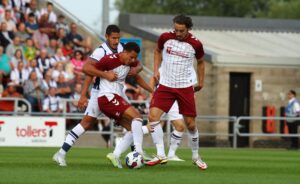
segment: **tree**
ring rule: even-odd
[[[141,1],[133,0],[118,0],[116,4],[118,8],[121,12],[132,13],[138,13],[161,14],[180,14],[180,13],[189,15],[210,16],[216,16],[239,17],[256,17],[279,18],[289,18],[300,19],[300,0],[221,0],[183,0],[145,0]]]

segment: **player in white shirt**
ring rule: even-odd
[[[158,40],[157,46],[154,52],[154,78],[159,82],[159,86],[154,93],[151,101],[149,117],[149,124],[154,130],[151,134],[157,150],[157,156],[146,164],[150,166],[167,163],[167,159],[164,148],[163,133],[160,123],[160,118],[164,112],[168,112],[175,101],[177,100],[179,107],[179,112],[183,115],[186,126],[188,130],[190,144],[192,151],[192,161],[198,168],[203,170],[207,169],[207,164],[203,162],[198,152],[199,148],[199,135],[195,120],[196,115],[197,117],[194,93],[194,89],[200,89],[203,87],[205,66],[203,57],[204,53],[202,43],[189,32],[193,25],[191,18],[184,15],[178,15],[173,19],[174,27],[174,31],[161,34]],[[195,88],[194,86],[192,77],[192,73],[194,69],[193,64],[196,57],[197,63],[197,78],[198,82]],[[158,71],[160,67],[161,72]]]
[[[80,123],[73,128],[67,136],[62,146],[59,151],[54,154],[53,159],[55,161],[61,166],[66,166],[65,156],[70,149],[82,134],[91,127],[92,124],[96,122],[97,118],[101,113],[99,110],[97,98],[98,98],[100,78],[96,77],[92,88],[90,94],[90,99],[88,100],[87,96],[89,86],[94,78],[90,75],[86,75],[86,76],[78,103],[78,108],[82,110],[86,108],[83,118]],[[85,65],[93,65],[99,61],[105,56],[110,54],[122,52],[123,48],[122,44],[119,42],[120,38],[120,30],[118,26],[114,25],[109,25],[106,30],[106,37],[107,41],[100,46],[101,47],[95,49],[88,60],[86,61]],[[107,80],[112,81],[117,80],[117,75],[111,71],[107,71],[105,74]],[[142,69],[140,64],[137,67],[132,69],[131,72],[134,74],[138,72]]]

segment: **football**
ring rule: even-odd
[[[136,169],[140,168],[144,165],[144,161],[142,155],[137,152],[133,151],[134,152],[131,152],[126,155],[125,162],[128,168],[132,169]]]

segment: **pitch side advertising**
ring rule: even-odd
[[[65,118],[51,117],[0,117],[0,146],[28,146],[33,147],[31,146],[44,147],[59,147],[64,140],[65,136]]]

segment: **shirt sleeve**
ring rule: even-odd
[[[168,39],[166,34],[165,33],[161,35],[160,36],[157,42],[157,47],[161,50],[163,50],[164,46],[164,44],[167,40]]]
[[[199,45],[198,43],[195,49],[195,53],[196,51],[195,55],[196,59],[201,59],[204,55],[204,51],[203,46],[199,41]]]
[[[101,59],[100,61],[102,62],[97,62],[95,66],[98,70],[104,71],[107,70],[107,66],[109,62],[107,59]]]
[[[98,48],[94,50],[94,52],[90,55],[90,59],[91,58],[97,61],[100,61],[101,58],[105,56],[105,53],[103,48]]]

